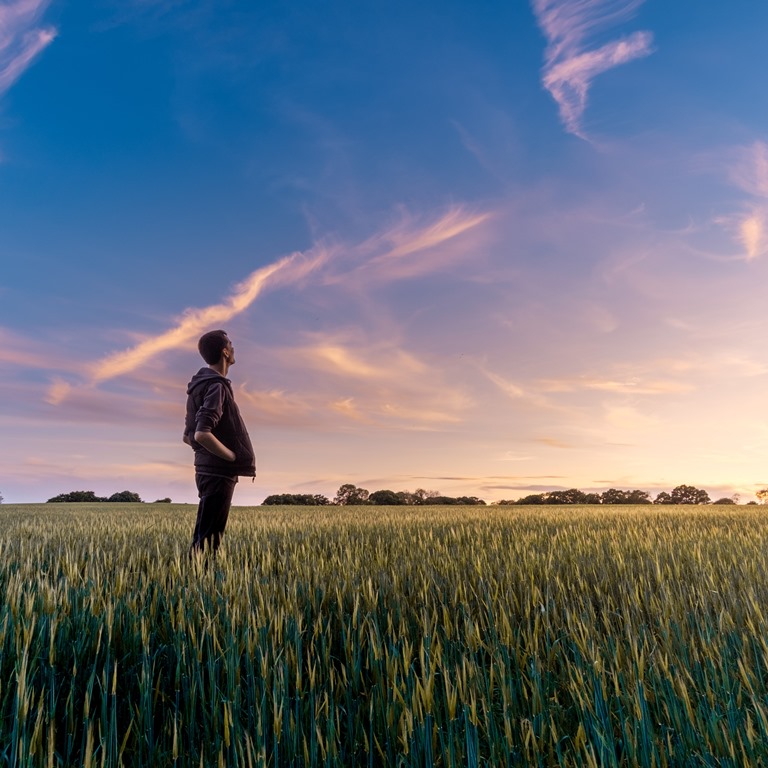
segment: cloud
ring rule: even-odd
[[[765,252],[766,247],[765,226],[765,215],[763,211],[756,211],[748,215],[740,222],[740,237],[745,249],[747,260],[751,260],[756,258],[760,255]]]
[[[0,366],[17,367],[28,369],[49,370],[53,368],[66,370],[75,368],[77,364],[64,359],[60,348],[53,349],[48,348],[36,339],[28,339],[20,336],[6,327],[0,326]]]
[[[541,437],[537,438],[534,438],[533,442],[555,448],[567,450],[575,449],[576,445],[561,440],[556,438],[548,437]]]
[[[585,138],[581,125],[582,117],[587,104],[587,97],[592,80],[600,74],[630,61],[647,56],[653,51],[652,34],[646,31],[638,31],[622,39],[609,42],[598,48],[588,49],[588,42],[599,30],[625,21],[644,0],[532,0],[533,12],[547,40],[542,82],[558,104],[561,120],[569,133]]]
[[[540,386],[543,391],[555,393],[573,392],[583,390],[587,390],[638,395],[648,395],[671,394],[688,392],[694,389],[691,385],[679,382],[664,380],[654,380],[642,381],[635,379],[622,380],[618,379],[580,377],[572,379],[549,379],[540,381]]]
[[[185,346],[211,328],[225,323],[251,306],[266,287],[300,282],[311,272],[326,262],[330,255],[328,250],[320,246],[305,254],[295,253],[253,272],[241,283],[236,286],[231,295],[221,303],[198,309],[187,310],[172,328],[158,335],[146,339],[133,347],[109,356],[90,367],[91,382],[97,383],[132,372],[160,353]]]
[[[279,354],[284,363],[299,369],[301,380],[309,378],[313,383],[312,400],[315,412],[332,412],[354,422],[369,424],[384,428],[413,429],[433,429],[437,424],[461,423],[464,413],[475,404],[465,393],[447,383],[440,383],[438,371],[389,340],[372,342],[360,336],[354,341],[343,339],[338,335],[325,338],[314,333],[312,343],[301,347],[283,349]]]
[[[135,371],[161,353],[186,346],[208,329],[225,323],[251,306],[265,289],[285,285],[299,285],[311,274],[331,264],[332,258],[344,255],[348,258],[367,258],[366,265],[373,268],[366,278],[376,280],[392,277],[395,271],[386,266],[393,261],[406,263],[405,272],[401,266],[398,276],[410,275],[438,268],[444,255],[438,247],[466,232],[476,228],[490,218],[490,214],[470,212],[458,205],[431,221],[419,224],[406,216],[399,224],[356,246],[332,249],[321,244],[304,253],[295,253],[253,272],[221,303],[207,307],[187,310],[169,330],[145,339],[132,347],[113,354],[91,365],[89,371],[91,383],[96,384]],[[381,372],[351,357],[346,350],[331,345],[313,349],[314,357],[328,366],[361,376],[377,375]],[[340,263],[327,271],[325,284],[345,282],[349,276],[348,265]],[[413,371],[418,361],[403,356],[392,362]],[[425,263],[419,263],[415,255],[425,251],[433,252],[434,258]],[[57,392],[52,392],[51,396],[55,401]]]
[[[493,213],[475,211],[456,204],[432,220],[422,221],[403,210],[398,222],[353,248],[353,254],[363,262],[355,268],[334,274],[327,279],[327,283],[345,283],[362,279],[381,281],[413,278],[445,268],[458,259],[476,253],[476,247],[468,247],[465,236],[473,232],[482,236],[483,226],[493,218]]]
[[[730,154],[731,160],[728,170],[728,177],[735,186],[756,197],[768,199],[768,144],[762,141],[757,141],[748,146],[735,148]]]
[[[520,401],[538,408],[550,410],[559,410],[558,406],[543,396],[520,386],[516,383],[496,373],[486,369],[480,366],[481,372],[504,394],[511,399]]]
[[[487,221],[490,217],[490,213],[476,213],[465,210],[462,206],[454,206],[438,219],[432,223],[416,229],[406,223],[389,231],[383,238],[391,242],[392,248],[376,259],[374,263],[385,260],[398,259],[417,252],[433,248]]]
[[[50,386],[45,399],[46,402],[52,405],[58,405],[70,394],[72,387],[69,383],[58,377],[56,377]]]
[[[508,450],[504,452],[501,456],[497,457],[498,461],[510,462],[529,461],[535,457],[528,455],[521,455],[517,452]]]
[[[736,148],[730,152],[730,160],[727,175],[732,184],[753,198],[746,210],[738,214],[718,217],[715,222],[727,228],[744,248],[746,260],[751,261],[768,252],[768,233],[765,228],[768,217],[768,144],[762,141],[757,141],[748,146]]]
[[[389,381],[399,381],[403,375],[417,375],[426,372],[427,367],[413,356],[396,348],[389,343],[381,344],[374,348],[368,346],[366,350],[353,350],[339,340],[320,340],[315,344],[290,351],[290,356],[297,356],[313,367],[340,376],[366,380]]]
[[[51,27],[35,27],[36,23],[48,4],[48,0],[17,0],[0,6],[0,96],[7,91],[26,70],[39,53],[52,42],[56,35],[56,30]]]

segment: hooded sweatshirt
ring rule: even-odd
[[[197,472],[231,477],[242,476],[254,477],[256,472],[254,451],[244,423],[234,399],[231,381],[210,368],[203,367],[194,375],[188,385],[185,427],[185,433],[195,452],[194,466]],[[196,431],[209,431],[222,443],[236,454],[235,462],[229,462],[211,453],[193,439]]]

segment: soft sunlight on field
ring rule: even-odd
[[[0,506],[0,761],[15,766],[95,765],[624,765],[711,764],[716,760],[755,764],[768,759],[768,629],[766,624],[768,516],[756,507],[397,508],[234,508],[219,561],[206,570],[186,559],[195,507],[181,505],[56,505]]]

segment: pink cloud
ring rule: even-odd
[[[41,51],[51,43],[57,34],[53,27],[40,28],[35,26],[48,4],[48,0],[18,0],[0,6],[0,96],[9,89],[31,64]]]
[[[326,283],[358,284],[367,281],[376,282],[408,279],[446,269],[451,264],[476,252],[477,238],[484,238],[485,226],[494,217],[489,211],[476,211],[457,204],[430,220],[419,219],[403,211],[400,220],[352,249],[349,254],[362,263],[353,270],[338,271],[328,276]]]
[[[291,356],[296,356],[309,366],[340,377],[371,381],[398,381],[404,376],[416,376],[424,373],[428,370],[427,366],[412,355],[394,347],[391,343],[379,344],[372,348],[370,344],[356,348],[335,337],[324,338],[317,336],[310,345],[289,351]]]
[[[752,145],[735,148],[730,154],[731,161],[728,168],[728,177],[733,184],[752,196],[768,199],[768,143],[761,141],[755,141]]]
[[[646,31],[636,32],[623,39],[610,42],[597,49],[588,49],[588,40],[597,31],[626,20],[644,0],[532,0],[533,9],[539,25],[547,39],[543,83],[558,104],[561,119],[568,132],[584,138],[581,122],[587,103],[588,92],[592,81],[596,76],[617,66],[648,55],[652,52],[652,34]]]
[[[244,281],[236,286],[230,296],[221,303],[202,308],[187,310],[173,327],[162,333],[148,338],[131,348],[115,353],[92,365],[90,371],[92,382],[99,383],[134,371],[151,359],[166,351],[185,347],[207,330],[225,323],[251,306],[267,286],[296,283],[304,279],[309,273],[318,268],[327,260],[330,252],[319,246],[307,254],[297,253],[283,258],[250,274]]]
[[[731,183],[752,198],[740,212],[717,217],[716,222],[732,233],[733,237],[743,246],[746,261],[751,261],[765,254],[768,250],[768,144],[762,141],[755,141],[752,145],[735,148],[729,152],[727,175]]]
[[[145,339],[128,349],[114,353],[90,366],[90,383],[95,384],[137,371],[149,361],[164,352],[185,347],[208,329],[221,325],[248,309],[266,289],[284,285],[299,285],[312,274],[331,264],[332,258],[340,255],[341,248],[333,250],[319,244],[306,253],[295,253],[253,272],[221,303],[201,308],[186,310],[171,329]],[[396,226],[359,245],[345,248],[347,258],[367,258],[367,278],[376,281],[391,276],[393,270],[387,265],[393,261],[406,263],[402,276],[433,270],[447,257],[439,247],[478,227],[490,218],[490,214],[471,212],[457,206],[431,221],[418,224],[407,218]],[[329,347],[315,351],[329,363],[349,372],[357,366],[360,374],[360,362],[350,358],[346,350]],[[349,279],[349,270],[340,265],[327,271],[326,284],[342,283]],[[57,383],[48,398],[58,403],[65,393],[64,387]],[[425,251],[431,252],[431,258],[424,264],[416,256]],[[411,364],[403,357],[398,363]]]

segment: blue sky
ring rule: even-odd
[[[276,492],[332,493],[346,481],[374,490],[425,488],[495,500],[557,488],[641,488],[654,494],[684,482],[745,500],[768,484],[764,294],[768,248],[768,111],[762,92],[768,7],[746,2],[677,4],[632,0],[535,0],[527,2],[264,3],[156,1],[76,3],[9,0],[0,5],[0,360],[0,491],[7,501],[40,501],[67,490],[137,491],[146,499],[195,500],[190,450],[180,442],[186,382],[199,366],[195,339],[210,327],[228,329],[239,355],[231,377],[257,449],[260,477],[239,487],[236,503],[250,504]]]

